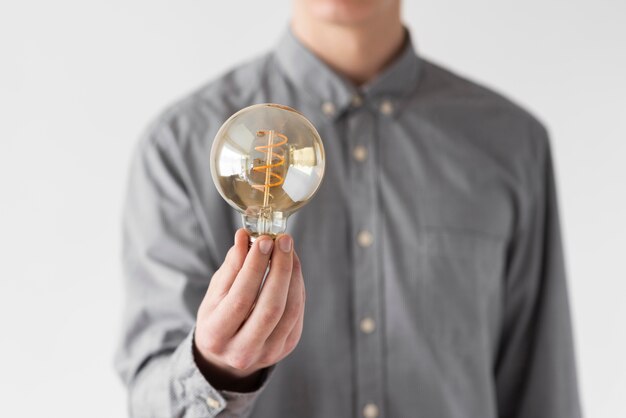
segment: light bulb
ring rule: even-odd
[[[313,196],[321,183],[324,174],[325,160],[324,148],[318,132],[309,120],[292,108],[276,104],[257,104],[243,109],[231,116],[220,128],[216,135],[211,150],[211,172],[213,180],[220,194],[228,203],[242,214],[243,224],[253,239],[261,235],[275,236],[285,231],[287,219],[291,214],[305,205]]]

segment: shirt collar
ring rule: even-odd
[[[329,116],[337,117],[361,98],[378,106],[382,101],[396,103],[413,91],[417,84],[420,67],[420,60],[415,51],[409,31],[405,28],[406,38],[402,51],[387,68],[374,79],[366,84],[358,88],[347,79],[334,71],[303,44],[293,33],[291,28],[287,28],[274,50],[274,55],[287,76],[295,86],[305,91],[310,97],[319,102],[320,109]]]

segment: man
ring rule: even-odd
[[[401,22],[399,0],[294,0],[292,24],[272,53],[235,69],[170,108],[157,119],[139,145],[132,163],[124,222],[124,260],[128,298],[124,334],[115,364],[129,389],[130,411],[134,417],[292,417],[575,418],[580,414],[551,159],[546,131],[536,119],[503,97],[420,58]],[[240,220],[213,188],[208,160],[212,140],[219,126],[238,109],[264,101],[296,107],[315,124],[324,140],[327,157],[326,178],[313,201],[290,220],[288,236],[257,239],[248,252],[248,237],[242,229],[232,238]],[[254,301],[270,258],[272,263],[262,291]]]

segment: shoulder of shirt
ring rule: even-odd
[[[238,64],[169,104],[154,118],[149,122],[144,140],[157,143],[154,145],[162,145],[167,141],[177,143],[179,147],[185,146],[185,142],[193,135],[203,134],[210,128],[216,128],[235,112],[253,103],[254,97],[259,91],[274,62],[273,54],[268,52]]]
[[[423,89],[418,89],[422,98],[426,96],[428,100],[452,103],[466,104],[467,112],[477,112],[477,118],[496,118],[505,119],[511,128],[519,132],[528,133],[514,138],[517,140],[505,144],[519,149],[524,148],[533,155],[543,154],[549,146],[549,135],[546,126],[535,114],[501,93],[491,88],[470,79],[427,59],[421,58],[423,69],[423,77],[422,81],[425,85]]]

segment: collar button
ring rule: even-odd
[[[331,102],[324,102],[322,105],[322,111],[325,115],[329,116],[333,116],[335,114],[336,108],[335,110],[335,105]]]
[[[386,99],[381,102],[379,109],[382,114],[386,115],[390,115],[394,112],[394,107],[391,101],[387,99]]]
[[[363,101],[360,95],[354,95],[352,98],[351,103],[353,107],[359,107],[362,105]]]

